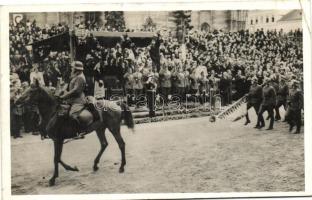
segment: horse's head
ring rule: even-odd
[[[37,80],[35,80],[35,82],[27,89],[23,92],[21,96],[17,99],[15,103],[18,104],[29,104],[27,103],[33,104],[37,104],[41,101],[43,100],[43,99],[46,95],[46,91],[42,88]]]
[[[53,112],[54,99],[53,96],[49,94],[49,93],[45,88],[41,87],[38,81],[35,81],[28,89],[24,91],[20,97],[16,100],[15,104],[33,104],[38,106],[39,112],[43,118],[43,116],[49,116],[47,115]],[[45,138],[47,134],[46,131],[40,131],[42,138]]]

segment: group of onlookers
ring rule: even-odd
[[[221,96],[222,105],[226,105],[248,93],[253,78],[257,78],[260,85],[268,78],[279,84],[282,76],[286,81],[295,80],[299,81],[299,89],[303,86],[302,37],[302,32],[298,30],[288,33],[280,31],[268,31],[258,30],[252,33],[247,30],[235,32],[224,32],[220,29],[209,32],[194,30],[186,31],[184,42],[180,43],[175,36],[158,31],[146,47],[138,47],[126,34],[112,47],[107,47],[91,34],[83,38],[83,42],[76,48],[83,48],[85,51],[82,57],[76,58],[84,63],[84,72],[87,82],[86,91],[87,95],[94,95],[99,98],[107,98],[106,89],[119,88],[128,99],[130,104],[135,104],[141,96],[146,94],[152,88],[156,94],[161,95],[166,103],[172,95],[178,96],[183,100],[190,94],[205,97],[217,94]],[[26,48],[31,41],[45,38],[69,29],[66,25],[51,26],[44,29],[38,28],[34,22],[16,26],[10,25],[10,65],[12,81],[12,88],[19,88],[12,92],[11,98],[14,99],[22,89],[18,84],[24,84],[26,88],[31,83],[33,78],[39,79],[41,84],[51,88],[56,88],[59,78],[68,83],[70,78],[70,66],[69,51],[51,52],[42,62],[34,63],[32,53]]]

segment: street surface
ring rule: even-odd
[[[116,142],[109,131],[105,131],[109,145],[103,155],[97,172],[92,171],[93,160],[101,147],[95,133],[88,135],[85,139],[75,141],[65,144],[62,156],[62,160],[71,165],[79,168],[79,172],[66,171],[60,166],[59,177],[56,181],[56,186],[48,187],[48,180],[53,174],[53,146],[52,141],[48,140],[41,141],[39,136],[25,135],[22,139],[11,140],[12,156],[12,194],[56,194],[119,193],[168,193],[191,192],[261,192],[304,191],[304,134],[288,134],[288,125],[281,122],[275,123],[274,131],[259,130],[252,128],[255,124],[255,115],[253,110],[249,111],[252,123],[247,126],[243,126],[245,119],[235,122],[230,121],[244,109],[244,105],[227,119],[219,120],[211,124],[208,117],[142,124],[137,125],[134,134],[123,125],[122,134],[126,144],[126,153],[127,163],[124,174],[119,174],[120,152]]]

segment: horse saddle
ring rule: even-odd
[[[82,109],[75,113],[73,116],[69,116],[70,111],[71,109],[71,105],[69,104],[61,104],[58,109],[57,111],[57,115],[58,117],[62,117],[67,116],[72,117],[76,119],[81,127],[83,128],[87,128],[92,123],[100,120],[100,115],[99,113],[93,104],[89,103],[86,103],[82,108]]]
[[[100,115],[98,111],[93,104],[89,103],[87,103],[80,113],[79,112],[78,119],[79,121],[82,125],[87,126],[99,120],[100,120]]]

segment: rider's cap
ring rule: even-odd
[[[74,62],[70,65],[74,68],[72,69],[81,70],[81,71],[84,70],[83,65],[83,63],[79,61],[72,61]]]

